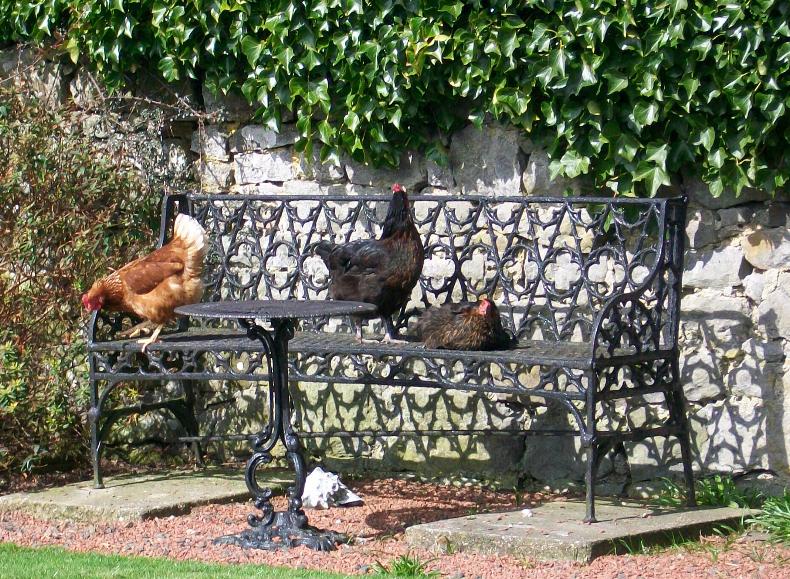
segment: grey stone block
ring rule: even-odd
[[[406,529],[406,540],[414,547],[436,551],[446,551],[449,546],[455,551],[544,560],[568,560],[587,563],[599,556],[616,552],[629,544],[640,545],[663,544],[668,534],[698,538],[701,532],[712,532],[714,528],[726,524],[738,524],[742,519],[758,512],[728,507],[693,509],[663,509],[642,504],[598,499],[596,506],[597,524],[583,524],[584,502],[575,500],[548,502],[536,507],[505,512],[478,514],[416,525]]]
[[[83,109],[91,109],[100,106],[103,102],[104,92],[101,86],[95,77],[84,67],[79,67],[69,84],[69,91],[73,102],[79,107]]]
[[[201,190],[205,192],[219,192],[226,191],[232,182],[233,168],[232,164],[219,161],[208,160],[197,162],[196,168]]]
[[[239,153],[235,155],[233,160],[235,179],[237,184],[250,184],[266,182],[280,182],[292,180],[295,176],[293,153],[290,148],[279,148],[264,152]]]
[[[429,186],[436,187],[452,191],[455,189],[455,180],[449,166],[441,166],[433,160],[427,159],[426,164],[428,182]]]
[[[759,302],[761,300],[764,287],[765,286],[764,273],[757,271],[755,271],[743,278],[744,291],[745,295],[755,302]]]
[[[12,49],[0,51],[0,82],[9,81],[25,89],[51,107],[58,108],[64,104],[68,93],[65,76],[74,70],[72,66],[48,60],[42,57],[36,49]]]
[[[717,237],[715,225],[715,215],[712,211],[702,208],[691,208],[689,212],[686,230],[689,248],[696,249],[717,242]]]
[[[248,103],[245,97],[241,94],[236,92],[232,92],[226,95],[216,95],[209,90],[204,86],[202,89],[204,104],[206,113],[212,115],[215,122],[224,121],[228,122],[237,121],[248,121],[253,115],[256,109]]]
[[[725,189],[719,197],[713,197],[710,193],[708,185],[696,177],[685,176],[684,182],[690,201],[697,205],[710,209],[718,210],[757,201],[765,201],[771,197],[767,192],[751,188],[744,188],[740,195],[736,195],[735,191],[729,188]]]
[[[754,214],[754,208],[750,205],[722,209],[718,211],[719,225],[724,228],[729,228],[737,226],[743,226],[752,221]]]
[[[743,297],[727,295],[723,295],[721,291],[716,289],[704,288],[697,292],[683,297],[681,303],[681,307],[682,315],[704,315],[707,319],[718,314],[726,314],[728,317],[734,314],[747,319],[751,313],[751,307],[747,299]]]
[[[313,150],[313,154],[309,158],[303,153],[299,154],[298,177],[307,180],[314,180],[321,184],[335,184],[345,181],[346,175],[344,166],[330,161],[326,163],[322,163],[317,152]]]
[[[229,142],[231,152],[241,152],[260,151],[280,147],[287,146],[295,143],[298,137],[298,133],[294,125],[283,125],[282,130],[278,132],[260,125],[245,125],[240,128],[231,135]]]
[[[535,149],[529,155],[522,177],[523,190],[525,194],[539,196],[545,195],[552,196],[560,196],[564,194],[566,190],[570,188],[575,193],[579,193],[581,189],[579,181],[559,177],[554,180],[550,180],[549,163],[550,162],[546,152],[539,149]]]
[[[790,286],[786,285],[781,285],[765,295],[758,307],[759,324],[769,338],[773,339],[778,338],[790,339]],[[784,278],[784,283],[790,283],[790,274]]]
[[[778,228],[762,229],[745,236],[741,239],[741,243],[745,259],[755,267],[761,270],[776,268],[790,270],[790,231],[783,227]]]
[[[200,473],[175,471],[150,475],[128,475],[105,477],[105,489],[94,489],[91,482],[81,482],[30,493],[16,493],[0,497],[0,511],[20,511],[33,516],[87,522],[139,521],[156,517],[187,513],[194,507],[207,504],[232,502],[246,499],[250,495],[244,483],[244,473],[240,470],[210,469]],[[275,475],[261,474],[267,481],[259,483],[280,490],[288,481]]]
[[[163,139],[164,153],[166,158],[169,172],[176,174],[186,174],[192,161],[192,154],[184,141],[180,139]]]
[[[757,223],[765,227],[790,227],[790,203],[774,201],[757,210],[755,217]]]
[[[380,188],[388,188],[395,183],[399,183],[405,187],[408,192],[416,192],[428,183],[428,178],[425,157],[415,152],[405,152],[401,157],[398,169],[376,168],[351,160],[346,161],[346,172],[348,179],[352,184]]]
[[[478,193],[486,195],[519,195],[521,188],[522,165],[519,145],[521,140],[520,132],[513,128],[498,124],[484,126],[482,130],[470,125],[454,135],[450,147],[450,164],[458,188],[461,193]]]
[[[687,287],[708,288],[727,288],[742,285],[741,277],[743,260],[743,253],[740,247],[732,245],[729,245],[715,249],[691,251],[687,252],[683,277],[683,285]]]
[[[227,141],[228,137],[227,133],[218,127],[214,126],[206,126],[193,132],[191,144],[191,150],[199,154],[204,161],[221,161],[226,162],[230,160],[227,148]]]

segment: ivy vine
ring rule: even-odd
[[[470,121],[480,125],[487,115],[519,127],[548,148],[553,176],[593,175],[597,185],[624,195],[654,195],[676,173],[687,170],[701,176],[716,197],[726,188],[756,187],[772,192],[785,189],[790,175],[790,2],[771,0],[486,0],[269,0],[127,0],[16,2],[0,1],[0,40],[44,41],[51,35],[73,59],[90,61],[111,86],[120,86],[128,73],[142,67],[157,67],[165,79],[197,78],[215,92],[241,91],[258,109],[261,121],[278,131],[287,110],[296,115],[300,150],[319,149],[322,161],[346,153],[357,160],[395,166],[404,148],[420,148],[439,161],[445,156],[436,131],[450,132]]]

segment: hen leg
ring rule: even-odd
[[[145,353],[146,349],[149,345],[157,340],[159,334],[163,328],[165,324],[159,324],[154,330],[152,334],[149,338],[138,340],[138,343],[142,344],[142,352]]]
[[[355,333],[356,339],[359,344],[378,344],[381,342],[376,339],[363,338],[362,331],[363,319],[355,319]]]
[[[145,331],[150,332],[152,328],[152,321],[146,320],[131,327],[119,333],[118,336],[124,338],[133,338],[141,335]]]
[[[384,316],[383,314],[382,319],[385,324],[386,329],[384,339],[383,337],[382,343],[397,344],[405,344],[409,342],[398,338],[398,333],[394,326],[391,316]]]

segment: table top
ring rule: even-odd
[[[174,310],[178,314],[194,317],[232,319],[281,319],[285,318],[298,319],[355,314],[360,315],[376,313],[377,309],[375,305],[367,303],[350,301],[320,300],[295,300],[270,300],[224,301],[198,303],[178,307]]]

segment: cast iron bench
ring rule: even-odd
[[[678,363],[678,326],[684,246],[685,198],[659,199],[562,198],[413,195],[412,206],[427,254],[423,274],[408,304],[394,322],[404,336],[428,305],[490,296],[497,303],[505,325],[519,339],[518,347],[507,351],[463,351],[427,350],[417,341],[404,344],[357,343],[349,319],[327,318],[301,322],[290,344],[290,384],[318,381],[341,391],[348,384],[477,391],[530,403],[536,397],[566,408],[574,427],[525,432],[523,428],[508,429],[504,435],[547,434],[578,435],[585,451],[586,521],[595,521],[594,500],[596,474],[602,456],[625,441],[673,436],[679,439],[690,506],[694,504],[690,441]],[[165,196],[159,244],[163,244],[176,212],[192,213],[204,226],[210,238],[204,301],[264,299],[327,298],[328,274],[312,248],[323,239],[342,241],[378,235],[390,195],[244,195],[191,193]],[[129,316],[99,312],[89,322],[91,444],[95,486],[102,487],[100,464],[105,439],[116,420],[134,413],[165,409],[171,412],[186,432],[175,439],[194,445],[217,440],[252,440],[255,435],[232,433],[201,435],[194,412],[196,380],[265,382],[268,378],[262,346],[238,328],[187,319],[143,353],[135,340],[117,338],[118,332],[135,322]],[[300,437],[404,436],[410,434],[427,437],[503,433],[494,429],[419,429],[299,431]],[[605,422],[615,404],[635,405],[647,397],[666,406],[665,419],[654,413],[654,422],[627,429]],[[179,397],[114,407],[118,386],[126,382],[166,384],[183,389]],[[384,332],[375,321],[366,328],[379,336]]]

